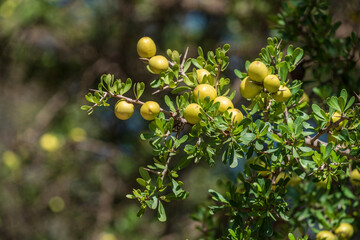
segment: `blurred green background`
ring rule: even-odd
[[[137,187],[138,167],[151,161],[151,150],[147,143],[139,139],[140,132],[147,129],[147,122],[142,119],[138,110],[129,121],[121,121],[115,118],[112,108],[99,108],[89,117],[79,106],[86,104],[84,96],[90,88],[97,86],[100,76],[105,73],[112,73],[117,78],[146,82],[147,90],[143,100],[156,100],[162,103],[163,95],[152,97],[149,84],[156,76],[149,73],[137,55],[136,48],[137,40],[144,36],[151,36],[157,45],[158,53],[164,54],[168,48],[175,49],[182,53],[189,47],[189,56],[195,58],[198,44],[207,52],[228,42],[231,46],[230,56],[231,62],[227,74],[231,78],[234,89],[238,89],[239,83],[233,72],[235,68],[243,70],[245,61],[255,59],[269,36],[277,36],[279,30],[274,22],[274,18],[282,9],[280,0],[196,0],[2,0],[0,7],[0,140],[0,240],[25,239],[37,240],[90,239],[94,240],[135,239],[196,239],[199,233],[195,228],[197,224],[188,217],[207,196],[207,189],[220,187],[215,183],[220,179],[232,178],[226,167],[220,166],[210,169],[202,164],[188,166],[182,177],[191,196],[185,201],[167,205],[168,223],[159,223],[153,212],[148,212],[140,219],[136,217],[138,207],[136,202],[125,198],[126,194]],[[348,36],[353,31],[359,33],[359,2],[355,1],[331,2],[330,12],[334,20],[344,22],[335,34],[340,37]],[[238,92],[234,104],[239,106],[241,102]],[[308,94],[315,97],[310,88]]]

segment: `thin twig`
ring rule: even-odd
[[[311,139],[311,142],[314,143],[318,138],[324,134],[329,132],[332,128],[335,128],[339,126],[339,123],[346,119],[346,118],[343,114],[340,119],[335,122],[331,122],[326,128],[320,129],[319,130],[317,134]]]
[[[107,94],[111,97],[118,98],[126,100],[126,102],[131,103],[142,105],[145,104],[145,103],[139,100],[135,100],[124,96],[122,95],[116,95],[109,92],[105,92],[105,94]],[[160,111],[165,113],[167,115],[171,117],[173,117],[177,114],[176,113],[169,111],[167,111],[160,107]],[[101,91],[94,89],[89,89],[90,91],[99,92]],[[95,103],[94,107],[96,105]]]
[[[169,88],[171,87],[168,85],[167,85],[165,86],[161,89],[159,89],[153,92],[152,95],[158,94],[160,92],[164,91]],[[183,82],[183,78],[179,79],[176,83],[178,83]]]
[[[216,76],[216,91],[218,88],[220,78],[221,68],[221,64],[218,64],[217,68],[218,67],[217,75]]]

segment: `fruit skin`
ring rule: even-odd
[[[160,107],[158,103],[153,101],[148,101],[144,103],[140,109],[140,113],[142,117],[146,120],[152,120],[156,118],[160,112]]]
[[[334,234],[329,231],[320,231],[316,236],[316,240],[335,240],[336,238]]]
[[[192,103],[187,106],[184,111],[184,118],[191,124],[195,124],[197,123],[202,119],[198,116],[200,113],[201,106],[195,103]]]
[[[347,223],[341,223],[337,229],[336,227],[335,233],[338,235],[339,239],[350,239],[352,236],[354,232],[353,226],[351,224]]]
[[[59,138],[55,135],[50,133],[44,133],[46,134],[42,135],[40,139],[39,138],[40,147],[44,150],[49,152],[53,152],[57,150],[61,147],[61,142]]]
[[[200,100],[198,101],[203,102],[207,96],[210,98],[210,101],[214,100],[217,96],[217,92],[216,92],[215,88],[208,84],[201,84],[196,87],[195,86],[194,93],[194,99],[196,102],[198,97],[199,99]]]
[[[301,98],[300,99],[301,102],[304,102],[309,103],[310,100],[308,95],[304,92]]]
[[[289,89],[285,86],[284,86],[281,85],[278,92],[277,90],[277,92],[272,94],[273,99],[278,102],[284,102],[288,100],[291,96],[292,95]]]
[[[264,79],[268,74],[268,70],[265,64],[260,61],[255,61],[251,63],[248,68],[248,74],[250,78],[254,81],[261,82],[261,84],[264,80]]]
[[[115,104],[114,111],[116,117],[121,120],[126,120],[130,118],[133,115],[134,111],[134,105],[131,103],[126,102],[125,100],[121,99]]]
[[[137,45],[137,49],[138,55],[142,58],[150,58],[156,55],[156,46],[153,40],[149,37],[143,37],[138,41]]]
[[[356,169],[355,169],[351,172],[350,177],[350,181],[352,184],[352,185],[356,186],[360,186],[360,174],[358,170]]]
[[[272,75],[272,74],[265,77],[264,80],[263,84],[267,91],[271,93],[277,92],[278,91],[280,86],[280,82],[279,78],[275,75]]]
[[[251,99],[258,95],[261,92],[262,88],[261,86],[255,83],[249,77],[245,77],[247,78],[243,79],[240,85],[240,93],[244,98]]]
[[[169,62],[168,61],[165,57],[161,55],[157,55],[150,58],[149,62],[149,66],[152,71],[157,74],[161,74],[160,73],[167,70],[169,66]]]
[[[238,124],[239,123],[243,120],[243,116],[242,112],[238,109],[234,108],[230,109],[227,110],[227,111],[231,116],[231,120],[234,124]]]
[[[340,119],[341,118],[341,114],[337,113],[339,112],[334,112],[334,113],[331,118],[331,121],[334,123]],[[335,128],[338,130],[339,130],[343,127],[344,123],[344,121],[343,121],[339,123],[338,127]]]
[[[196,71],[198,83],[200,84],[204,83],[208,83],[209,82],[204,80],[203,82],[203,80],[204,76],[208,76],[211,77],[211,76],[210,72],[205,69],[197,69]]]
[[[234,106],[231,100],[228,98],[224,96],[220,96],[215,98],[214,103],[217,102],[221,103],[220,104],[218,110],[220,113],[224,113],[229,107],[230,109],[234,108]]]

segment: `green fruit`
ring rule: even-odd
[[[196,71],[198,83],[200,84],[203,83],[207,83],[209,82],[204,80],[203,82],[204,76],[212,77],[212,75],[205,69],[197,69]]]
[[[150,58],[149,62],[149,66],[152,71],[157,74],[161,74],[160,73],[167,70],[169,65],[169,63],[167,59],[164,56],[158,55]]]
[[[289,89],[285,86],[281,85],[278,91],[272,94],[273,99],[278,102],[284,102],[286,101],[291,97],[291,93]]]
[[[278,91],[280,86],[280,82],[279,78],[275,75],[269,75],[264,78],[264,82],[263,83],[265,88],[268,92],[273,93]]]
[[[202,102],[204,101],[206,97],[209,97],[211,102],[213,100],[217,97],[217,93],[215,89],[215,88],[208,84],[199,84],[194,90],[194,99],[196,102],[199,97],[199,101]]]
[[[153,101],[148,101],[144,103],[141,108],[140,111],[141,116],[146,120],[152,120],[156,118],[160,112],[160,107],[158,103]]]
[[[131,103],[126,102],[124,99],[120,99],[115,105],[114,110],[114,112],[117,118],[121,120],[126,120],[130,118],[133,115],[134,111],[134,105]]]
[[[352,185],[356,186],[360,186],[360,174],[358,170],[356,169],[355,169],[351,172],[350,177],[350,181],[352,184]]]
[[[65,207],[65,203],[63,199],[61,197],[57,196],[54,196],[56,197],[52,197],[49,201],[48,204],[52,212],[58,213],[59,212],[63,211]]]
[[[245,77],[247,78],[243,79],[240,85],[240,93],[242,97],[249,99],[251,99],[258,95],[261,91],[262,90],[262,86],[259,85],[254,82],[249,77]]]
[[[191,124],[195,124],[197,123],[202,119],[199,117],[201,106],[195,103],[192,103],[187,106],[184,111],[184,118]]]
[[[338,228],[336,228],[335,232],[338,236],[340,240],[344,239],[350,239],[352,236],[354,232],[353,226],[351,224],[347,223],[341,223]]]
[[[336,238],[334,234],[329,231],[320,231],[316,236],[316,240],[335,240]]]
[[[250,78],[254,81],[261,82],[261,84],[264,80],[264,79],[268,74],[268,70],[265,64],[260,61],[255,61],[251,63],[248,68],[248,74]]]
[[[231,100],[228,98],[224,96],[220,96],[215,98],[214,103],[219,102],[220,104],[218,108],[218,110],[220,113],[224,113],[228,108],[234,108],[234,106]]]
[[[144,37],[140,39],[137,44],[137,49],[138,55],[142,58],[149,58],[153,57],[156,53],[156,46],[154,42],[151,38],[147,37]]]
[[[235,124],[236,124],[240,123],[243,119],[243,115],[241,111],[239,109],[233,108],[232,109],[228,109],[227,111],[231,117],[231,121]]]

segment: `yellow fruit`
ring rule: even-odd
[[[196,71],[198,83],[200,84],[203,83],[207,83],[209,82],[204,80],[203,82],[203,80],[204,76],[208,76],[208,78],[211,77],[210,71],[209,73],[206,69],[197,69]]]
[[[49,133],[45,133],[47,134],[42,135],[39,141],[40,143],[40,147],[44,150],[50,152],[52,152],[58,150],[61,146],[60,139],[59,141],[58,137],[53,134]]]
[[[151,38],[147,37],[144,37],[140,39],[137,44],[137,49],[138,55],[142,58],[149,58],[153,57],[156,53],[156,46],[154,42]]]
[[[63,199],[61,197],[57,196],[54,196],[56,197],[52,197],[49,201],[48,204],[52,212],[58,213],[59,212],[63,211],[65,207],[65,203]]]
[[[224,113],[228,108],[234,108],[234,106],[231,100],[228,98],[224,96],[220,96],[215,98],[214,103],[217,102],[221,103],[220,104],[218,110],[220,113]]]
[[[134,105],[131,103],[126,102],[124,99],[120,99],[115,105],[114,110],[114,112],[117,118],[121,120],[126,120],[130,118],[133,115],[134,111]]]
[[[268,70],[265,64],[260,61],[255,61],[251,63],[248,68],[248,74],[251,79],[258,82],[263,82],[265,77],[268,75]]]
[[[243,116],[242,112],[238,109],[234,108],[230,109],[227,110],[227,111],[231,116],[231,120],[234,124],[238,124],[239,123],[243,120]]]
[[[164,56],[158,55],[157,56],[151,57],[149,61],[149,66],[152,71],[157,74],[161,74],[160,73],[167,70],[169,65],[169,63],[167,59]]]
[[[83,128],[77,127],[71,130],[69,134],[71,139],[76,142],[81,142],[85,140],[87,136],[87,135],[86,131]]]
[[[309,96],[304,92],[301,98],[300,99],[301,102],[304,102],[309,103],[310,99],[309,101]]]
[[[2,157],[3,162],[5,166],[12,170],[16,170],[20,167],[21,163],[21,159],[20,158],[15,152],[8,150],[7,150],[3,152]]]
[[[200,113],[201,106],[195,103],[192,103],[187,106],[184,111],[184,118],[191,124],[195,124],[197,123],[202,119],[198,116]]]
[[[352,184],[352,185],[356,186],[360,186],[360,174],[358,170],[356,169],[355,169],[351,172],[350,176],[350,180]]]
[[[341,118],[341,114],[337,113],[339,112],[334,112],[334,113],[331,118],[331,121],[334,123],[340,119]],[[339,130],[343,127],[344,123],[344,121],[341,121],[336,129]]]
[[[343,239],[350,239],[352,236],[354,232],[353,226],[351,224],[347,223],[341,223],[337,229],[336,227],[335,234],[337,234],[340,240]]]
[[[140,113],[142,117],[146,120],[152,120],[156,118],[160,112],[160,107],[158,103],[153,101],[148,101],[144,103],[140,109]]]
[[[245,77],[247,78],[243,79],[240,85],[240,93],[242,97],[249,99],[251,99],[258,95],[261,91],[262,90],[262,86],[259,85],[254,82],[248,77]]]
[[[264,78],[264,82],[263,83],[265,88],[268,92],[273,93],[278,91],[280,86],[280,82],[279,78],[275,75],[269,75]]]
[[[194,100],[197,101],[198,97],[200,102],[203,102],[206,97],[209,97],[211,102],[213,100],[217,97],[217,93],[215,89],[215,88],[208,84],[201,84],[196,87],[195,86],[194,93]]]
[[[316,240],[335,240],[336,238],[334,234],[329,231],[320,231],[316,236]]]
[[[100,240],[117,240],[116,236],[114,234],[110,233],[102,233],[101,238],[100,236]]]
[[[277,92],[272,94],[273,99],[278,102],[284,102],[288,100],[291,96],[291,93],[289,89],[285,86],[284,86],[281,85],[278,92],[277,90]]]

